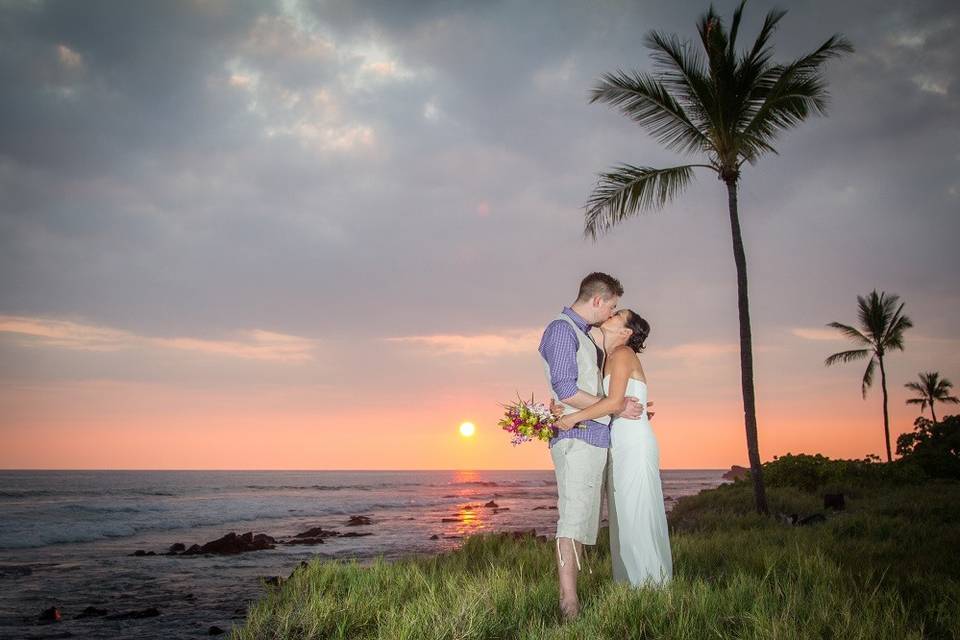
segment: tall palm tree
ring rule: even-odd
[[[879,366],[881,374],[885,443],[888,462],[892,461],[889,430],[888,399],[884,361],[884,356],[889,352],[895,350],[903,350],[903,332],[914,325],[907,316],[902,315],[903,303],[898,304],[899,296],[882,292],[879,295],[875,289],[868,297],[858,296],[858,320],[860,329],[834,321],[826,325],[839,330],[845,335],[863,348],[834,353],[825,360],[825,365],[830,366],[838,362],[849,362],[869,357],[869,362],[862,379],[862,394],[865,399],[868,388],[872,385],[875,368]]]
[[[931,412],[933,423],[938,423],[934,408],[934,402],[938,401],[945,404],[956,404],[960,402],[957,397],[949,395],[949,391],[954,385],[948,380],[940,377],[939,372],[923,372],[919,374],[920,382],[906,382],[905,387],[918,393],[918,397],[906,400],[906,404],[920,404],[921,412],[929,405]]]
[[[824,114],[828,95],[822,69],[827,61],[853,49],[843,36],[833,35],[813,51],[785,64],[773,63],[770,39],[786,11],[769,11],[751,48],[738,52],[737,38],[745,1],[735,10],[729,32],[712,7],[696,23],[702,52],[691,42],[653,30],[644,40],[654,63],[655,73],[619,71],[604,75],[591,92],[591,102],[602,102],[617,108],[670,150],[704,157],[704,163],[660,168],[622,164],[601,175],[585,206],[585,234],[592,239],[641,211],[657,210],[679,195],[691,180],[697,167],[713,171],[726,187],[737,280],[740,333],[741,377],[746,437],[757,512],[769,512],[762,478],[757,429],[745,251],[740,227],[737,196],[743,163],[755,164],[767,152],[776,152],[772,143],[783,132],[815,114]]]

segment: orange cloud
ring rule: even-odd
[[[474,335],[442,334],[422,336],[409,336],[386,338],[388,342],[408,345],[424,349],[432,353],[449,354],[457,354],[486,357],[496,357],[518,353],[535,353],[542,333],[542,329],[523,329],[507,331],[501,334],[484,334]]]
[[[238,332],[235,340],[213,340],[187,337],[165,338],[143,336],[127,331],[108,327],[85,324],[68,320],[40,317],[0,316],[0,332],[26,337],[30,344],[88,351],[114,351],[130,349],[158,348],[249,359],[279,361],[297,361],[312,360],[316,342],[307,338],[256,329]]]
[[[845,338],[836,329],[828,328],[804,328],[800,327],[791,329],[791,334],[795,336],[808,340],[823,341],[832,341],[841,340]]]
[[[685,343],[670,348],[653,350],[656,356],[667,358],[698,359],[716,357],[731,354],[735,354],[739,352],[739,345],[735,343]]]

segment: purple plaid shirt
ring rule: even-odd
[[[556,319],[547,326],[541,340],[539,351],[550,367],[551,386],[558,398],[563,399],[575,395],[578,390],[577,384],[578,370],[576,357],[579,346],[579,340],[574,330],[564,320]],[[610,448],[610,431],[608,426],[593,420],[583,422],[587,428],[575,427],[567,431],[559,431],[557,436],[550,440],[549,446],[553,446],[558,441],[565,438],[578,438],[591,445],[603,448]],[[569,317],[582,332],[587,333],[589,327],[584,319],[568,307],[564,307],[563,313]]]

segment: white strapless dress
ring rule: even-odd
[[[608,466],[608,500],[611,555],[614,580],[638,586],[649,584],[656,587],[672,579],[672,558],[659,469],[659,447],[645,412],[639,420],[616,418],[611,425],[611,442]],[[645,404],[647,400],[647,385],[643,382],[630,377],[625,395],[635,397]],[[602,380],[605,392],[609,391],[609,375]]]

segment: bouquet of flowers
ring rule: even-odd
[[[557,430],[554,426],[557,420],[551,413],[549,406],[535,401],[532,395],[528,402],[521,399],[513,403],[503,405],[506,410],[504,416],[498,423],[502,429],[513,435],[511,441],[514,446],[533,440],[548,441],[556,435]]]

